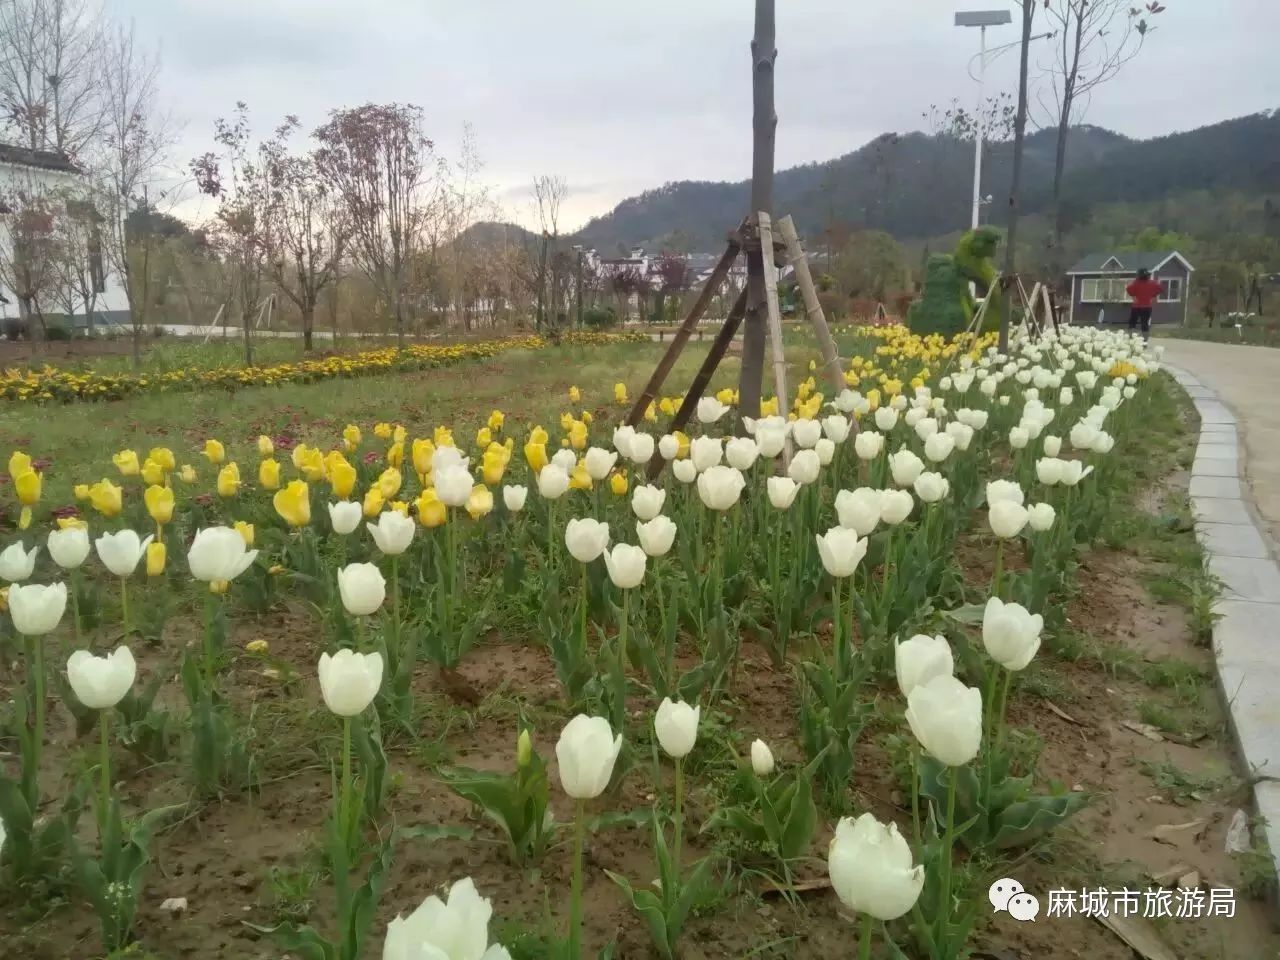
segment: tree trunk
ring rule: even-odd
[[[777,121],[774,97],[774,70],[776,58],[776,21],[775,0],[756,0],[754,37],[751,44],[753,67],[753,151],[751,215],[761,212],[772,214],[772,200],[776,127]],[[766,336],[767,303],[764,279],[763,256],[773,256],[773,250],[748,253],[748,301],[744,327],[739,389],[739,415],[759,417]],[[787,398],[779,398],[780,413],[784,413]]]
[[[1028,103],[1029,48],[1035,7],[1034,0],[1022,0],[1022,25],[1018,100],[1015,122],[1015,134],[1010,193],[1008,203],[1006,246],[1003,273],[1005,277],[1012,277],[1016,269],[1016,251],[1017,231],[1020,208],[1020,194]],[[1001,313],[999,335],[999,349],[1002,354],[1008,351],[1008,345],[1012,300],[1007,288],[1001,300]]]
[[[301,314],[303,333],[303,346],[304,352],[311,352],[313,348],[313,336],[315,313],[315,309],[314,304],[308,303],[301,307]]]
[[[1051,215],[1052,245],[1055,249],[1061,247],[1063,230],[1062,213],[1062,182],[1064,173],[1066,150],[1070,127],[1070,113],[1072,102],[1071,97],[1064,98],[1064,104],[1058,127],[1052,195]]]
[[[549,238],[544,231],[540,248],[538,276],[537,305],[536,309],[535,324],[537,330],[542,331],[545,319],[546,291],[546,270]]]

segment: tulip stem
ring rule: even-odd
[[[957,776],[956,768],[950,768],[949,773],[946,826],[942,850],[940,900],[937,913],[938,932],[936,942],[940,950],[944,944],[952,910],[951,897],[952,865],[954,838],[954,823]]]
[[[121,577],[121,592],[122,618],[125,638],[128,638],[131,633],[128,597],[128,585],[127,578]]]
[[[69,587],[71,595],[73,618],[73,631],[76,649],[81,648],[81,624],[79,598],[79,570],[73,570],[70,575]]]
[[[836,676],[840,679],[844,679],[844,650],[841,638],[842,630],[842,615],[840,589],[841,577],[832,577],[832,614],[833,648]]]
[[[580,583],[581,590],[580,594],[579,611],[580,626],[579,631],[579,657],[585,657],[587,648],[588,636],[587,628],[588,610],[588,573],[586,564],[581,564]]]
[[[350,814],[351,798],[352,762],[351,723],[350,717],[343,717],[343,745],[341,793],[339,810],[340,832],[348,849],[352,846],[353,832]]]
[[[629,630],[629,609],[630,589],[623,589],[622,595],[621,615],[617,640],[617,646],[611,667],[613,692],[613,721],[615,729],[621,731],[625,728],[626,706],[625,702],[626,692],[625,661],[626,656]]]
[[[911,799],[914,836],[917,850],[923,850],[921,824],[919,804],[919,749],[913,745],[911,749],[911,776],[912,794]]]
[[[25,637],[28,647],[28,667],[32,681],[33,691],[34,727],[32,741],[31,769],[29,779],[25,768],[23,779],[30,784],[30,795],[26,798],[30,809],[35,810],[39,800],[39,788],[38,781],[45,731],[45,685],[42,637]]]
[[[575,806],[574,847],[574,854],[571,890],[569,945],[569,960],[581,960],[582,922],[583,851],[585,827],[584,800],[578,799]]]
[[[860,960],[871,960],[871,942],[873,918],[871,914],[863,912],[860,917],[858,944]]]
[[[212,642],[212,637],[214,626],[216,595],[211,592],[207,592],[205,601],[203,639],[203,651],[204,671],[207,691],[212,695],[214,686],[214,676]]]
[[[110,708],[99,711],[100,741],[101,758],[100,765],[100,795],[99,819],[100,839],[105,838],[111,784],[109,743]]]
[[[997,539],[997,545],[991,591],[991,597],[1001,598],[1001,591],[1003,567],[1004,538]]]
[[[675,774],[674,789],[675,793],[674,824],[675,837],[673,859],[674,875],[678,880],[681,875],[681,870],[683,826],[682,814],[683,802],[683,758],[676,757],[675,762]],[[664,890],[664,900],[668,892]]]
[[[395,641],[399,644],[401,619],[400,608],[400,581],[398,573],[398,555],[392,555],[391,560],[391,570],[393,601],[393,621],[395,629]]]
[[[1012,679],[1013,671],[1004,670],[1003,682],[1001,686],[996,717],[996,748],[1002,747],[1004,742],[1006,727],[1005,717],[1007,708],[1007,701]]]
[[[665,655],[665,672],[664,683],[667,695],[676,694],[675,667],[675,647],[674,638],[668,636],[668,620],[662,585],[661,572],[655,560],[654,567],[654,579],[660,613],[660,619],[663,641],[666,646]]]

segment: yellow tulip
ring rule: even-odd
[[[659,408],[663,415],[668,416],[674,416],[678,408],[670,397],[663,397],[659,403]]]
[[[143,463],[141,469],[141,476],[144,482],[149,485],[163,485],[165,482],[165,472],[161,465],[149,457]]]
[[[255,526],[245,521],[235,521],[234,528],[241,536],[246,546],[250,548],[253,547],[255,539]]]
[[[30,527],[33,517],[31,506],[23,506],[20,511],[18,526],[19,530],[25,530]]]
[[[348,424],[343,430],[342,435],[345,447],[350,452],[358,448],[362,439],[362,434],[360,428],[354,424]]]
[[[384,500],[390,500],[398,493],[402,484],[402,476],[400,471],[393,467],[389,467],[380,474],[377,481],[377,486]]]
[[[447,508],[439,498],[434,488],[430,487],[422,491],[416,502],[419,523],[425,528],[433,528],[444,524],[447,520]]]
[[[167,473],[172,472],[176,469],[176,459],[171,449],[164,447],[154,447],[148,454],[147,458],[157,464],[161,469]]]
[[[816,370],[816,361],[811,359],[808,364],[808,368],[811,372]]]
[[[390,424],[385,422],[381,422],[376,424],[373,431],[375,436],[380,439],[389,439],[392,434],[392,429]]]
[[[182,481],[189,484],[195,483],[198,478],[194,467],[188,464],[184,464],[179,471],[179,476]]]
[[[430,473],[432,460],[435,452],[435,445],[430,439],[418,438],[413,441],[411,447],[411,456],[415,471],[421,478]]]
[[[576,404],[580,403],[582,399],[582,395],[581,392],[577,386],[571,386],[569,389],[568,396],[571,403]]]
[[[648,422],[656,422],[658,418],[655,404],[651,401],[646,408],[644,414],[644,419]]]
[[[158,576],[163,573],[166,565],[167,551],[165,543],[160,540],[153,540],[146,548],[146,571],[148,576]]]
[[[686,459],[689,455],[691,441],[689,437],[681,431],[675,431],[673,435],[678,442],[677,459]]]
[[[32,469],[32,461],[30,457],[21,451],[14,451],[11,455],[8,462],[8,471],[11,477],[16,477]]]
[[[247,643],[245,648],[248,653],[256,655],[263,655],[269,652],[269,644],[267,640],[259,638],[251,641]]]
[[[492,432],[498,432],[502,430],[505,422],[505,415],[501,410],[494,409],[491,413],[488,419],[488,426]]]
[[[615,472],[610,479],[610,488],[613,493],[618,496],[623,496],[627,493],[628,487],[628,481],[626,475],[620,472]]]
[[[575,421],[574,416],[569,412],[563,412],[560,417],[560,425],[562,430],[566,432],[570,430]]]
[[[614,394],[615,402],[621,405],[625,405],[628,400],[627,386],[621,382],[617,382],[614,386]]]
[[[588,443],[588,432],[586,424],[581,421],[575,422],[569,433],[569,439],[571,444],[574,449],[579,450],[585,449]]]
[[[400,500],[396,500],[391,502],[388,506],[391,511],[399,513],[408,518],[410,508],[407,502]]]
[[[389,447],[386,458],[386,462],[390,467],[398,469],[402,465],[404,457],[404,446],[403,442],[395,442]]]
[[[491,512],[494,506],[494,498],[489,488],[482,484],[475,485],[466,503],[466,509],[473,520],[477,520]]]
[[[455,446],[451,428],[439,424],[435,429],[433,435],[433,439],[436,446]]]
[[[88,497],[93,507],[100,513],[107,517],[114,517],[120,514],[122,507],[122,489],[105,478],[90,486],[88,492]]]
[[[272,439],[268,436],[264,434],[259,436],[257,440],[257,447],[261,457],[269,457],[273,455],[274,451],[274,445]]]
[[[492,434],[488,427],[486,426],[479,429],[476,436],[476,446],[479,448],[486,448],[492,441]]]
[[[73,495],[76,500],[82,502],[90,499],[90,486],[87,484],[76,484],[73,488]]]
[[[589,425],[593,422],[594,418],[592,414],[588,411],[584,411],[582,414],[581,420],[584,425]]]
[[[273,498],[273,505],[278,514],[290,525],[294,527],[306,526],[310,522],[311,512],[308,483],[300,480],[293,480],[283,489],[276,492]]]
[[[148,513],[157,524],[169,523],[173,518],[175,499],[172,489],[159,485],[151,485],[144,491],[144,500]]]
[[[761,416],[774,416],[778,415],[779,403],[777,396],[773,396],[769,401],[762,402],[760,408],[761,412]]]
[[[535,475],[540,472],[542,468],[546,466],[549,461],[546,449],[545,443],[535,443],[531,441],[524,446],[524,454],[529,467]]]
[[[230,462],[223,466],[218,473],[216,484],[218,494],[223,497],[232,497],[236,495],[241,482],[240,474],[236,462]]]
[[[354,490],[358,477],[357,470],[344,459],[335,459],[330,462],[328,474],[333,494],[340,500],[348,499]]]
[[[137,476],[140,472],[140,463],[136,452],[132,450],[121,450],[113,456],[112,460],[123,476]]]
[[[592,479],[584,463],[580,461],[570,475],[570,488],[578,490],[588,490],[592,489]]]
[[[384,498],[379,488],[375,485],[367,491],[363,501],[363,513],[365,517],[374,518],[378,516],[382,511],[384,503]]]
[[[87,529],[87,522],[80,518],[76,517],[58,517],[57,522],[58,528],[63,530],[68,529]]]
[[[506,457],[501,455],[494,456],[487,451],[482,460],[482,476],[484,483],[490,486],[495,486],[501,482],[507,463]]]
[[[310,448],[305,444],[298,444],[292,450],[290,455],[293,466],[301,472],[304,463],[310,454]]]
[[[394,443],[403,444],[407,437],[407,433],[406,429],[403,425],[397,424],[394,428],[392,434],[392,439]]]
[[[304,455],[301,459],[299,468],[308,482],[318,482],[324,479],[326,470],[324,456],[318,448],[306,448]]]
[[[529,442],[545,445],[549,440],[549,435],[543,427],[539,426],[535,426],[530,433]]]
[[[730,386],[722,389],[715,394],[715,399],[721,403],[727,405],[732,405],[734,401],[735,392]]]
[[[222,463],[225,459],[225,449],[222,443],[215,439],[207,439],[204,445],[203,454],[211,464],[218,465]]]
[[[42,474],[32,469],[28,469],[16,477],[14,481],[17,495],[20,503],[25,506],[33,506],[39,501],[42,490]]]

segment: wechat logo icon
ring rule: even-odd
[[[1034,922],[1040,910],[1039,900],[1034,896],[1026,893],[1021,883],[1011,878],[1003,878],[993,882],[989,889],[989,900],[995,912],[1006,912],[1014,919],[1020,922]]]

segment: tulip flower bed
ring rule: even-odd
[[[621,427],[627,384],[572,387],[560,422],[537,424],[494,409],[474,437],[441,425],[423,436],[391,421],[336,427],[318,444],[208,435],[197,450],[146,443],[62,478],[76,506],[50,509],[38,441],[8,459],[15,527],[0,551],[0,580],[6,582],[0,722],[0,932],[24,957],[449,958],[967,956],[976,943],[1022,942],[1036,955],[1120,956],[1102,928],[1081,918],[1019,926],[991,917],[987,886],[1008,875],[1033,888],[1100,886],[1118,860],[1148,860],[1129,801],[1147,787],[1129,767],[1156,761],[1153,739],[1116,733],[1141,697],[1145,727],[1188,754],[1214,721],[1193,638],[1202,582],[1148,596],[1195,545],[1131,501],[1160,488],[1182,441],[1180,413],[1157,361],[1137,339],[1085,329],[998,355],[989,341],[946,343],[884,328],[849,365],[846,390],[831,398],[803,379],[786,418],[776,397],[738,432],[731,388],[704,399],[686,432],[662,432],[673,401],[659,401],[641,429]],[[1232,930],[1250,951],[1275,940],[1245,903]],[[1222,938],[1206,920],[1179,928],[1187,950]],[[1102,642],[1126,628],[1138,635],[1129,648]],[[1117,846],[1099,852],[1076,831]]]

